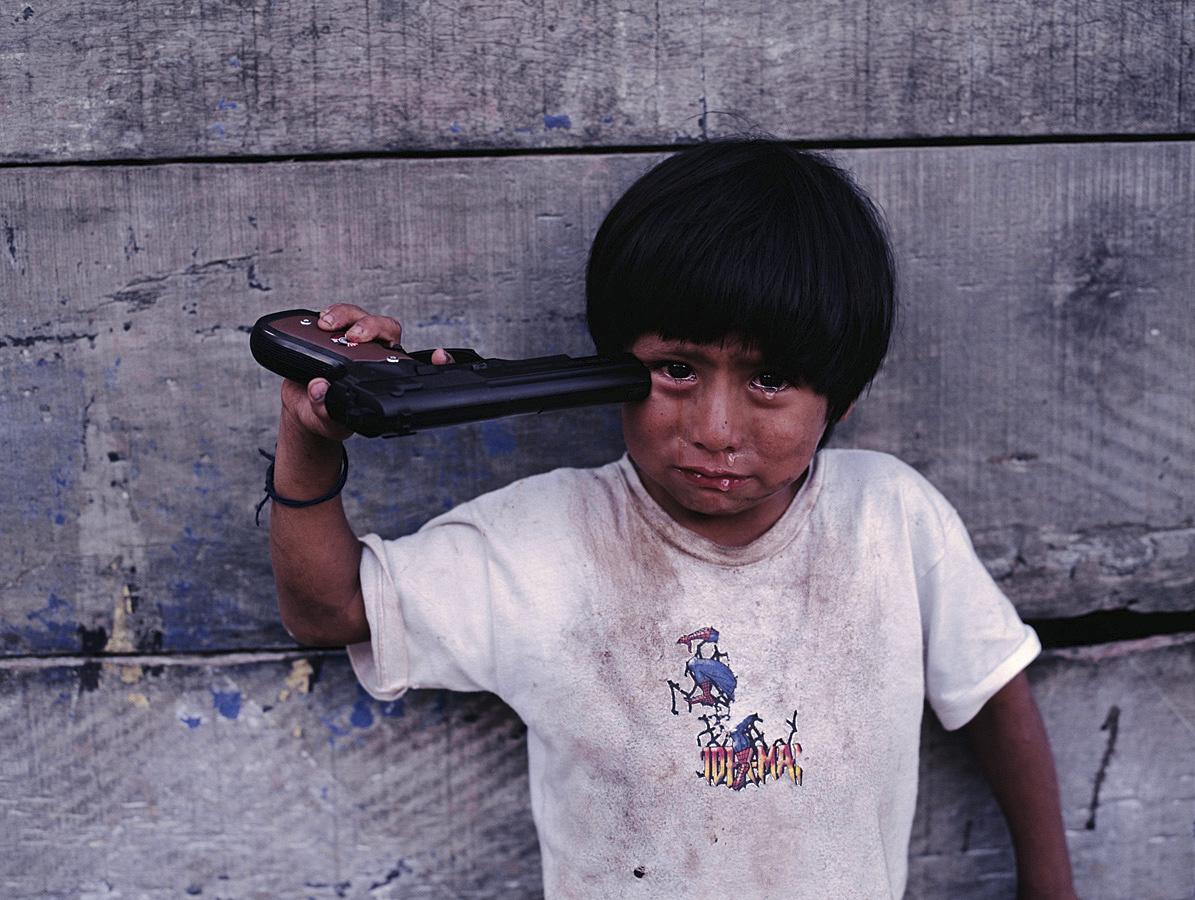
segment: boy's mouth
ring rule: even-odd
[[[717,470],[711,470],[682,467],[677,467],[682,477],[691,484],[706,488],[725,492],[735,490],[744,486],[750,482],[750,477]]]

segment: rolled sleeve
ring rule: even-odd
[[[367,618],[370,624],[371,636],[369,641],[351,645],[347,649],[352,668],[362,687],[375,699],[386,701],[394,700],[409,689],[409,662],[405,626],[396,586],[389,568],[382,539],[372,534],[361,538],[363,549],[360,574]]]
[[[968,723],[989,699],[1039,655],[1042,645],[1033,629],[1022,622],[1016,610],[975,554],[970,538],[952,508],[943,514],[941,523],[944,528],[944,555],[920,581],[925,657],[926,692],[929,703],[945,729],[954,730]]]

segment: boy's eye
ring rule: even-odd
[[[664,364],[661,368],[671,379],[681,381],[688,380],[694,377],[694,373],[692,367],[688,364],[677,362],[670,362]]]
[[[781,390],[789,384],[783,376],[770,372],[762,372],[756,376],[752,381],[753,385],[769,392],[775,392]]]

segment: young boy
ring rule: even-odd
[[[676,154],[645,175],[613,208],[595,239],[586,280],[590,329],[600,352],[630,351],[652,371],[651,395],[622,409],[627,456],[599,469],[549,472],[472,501],[398,540],[354,536],[338,500],[272,508],[271,547],[283,620],[297,640],[318,645],[346,645],[363,686],[385,700],[413,687],[493,691],[527,723],[532,807],[542,847],[546,897],[897,898],[904,892],[918,768],[919,727],[925,698],[948,729],[966,726],[1008,821],[1017,857],[1019,897],[1074,897],[1052,758],[1023,670],[1040,645],[987,575],[952,507],[914,471],[882,453],[818,449],[874,376],[886,352],[895,309],[892,260],[879,215],[846,175],[821,158],[768,140],[708,143]],[[329,420],[322,403],[326,381],[285,383],[273,487],[276,497],[314,501],[336,492],[347,430]],[[321,328],[398,343],[399,323],[339,304],[322,313]]]

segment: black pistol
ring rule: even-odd
[[[409,435],[425,429],[519,414],[645,399],[650,390],[650,373],[632,355],[572,357],[563,354],[522,360],[487,359],[468,349],[449,349],[455,362],[432,366],[429,350],[410,354],[376,341],[358,344],[347,341],[343,333],[320,330],[317,312],[300,309],[267,314],[256,321],[250,336],[250,350],[259,364],[277,374],[305,384],[318,376],[331,381],[325,401],[330,417],[366,437]]]

